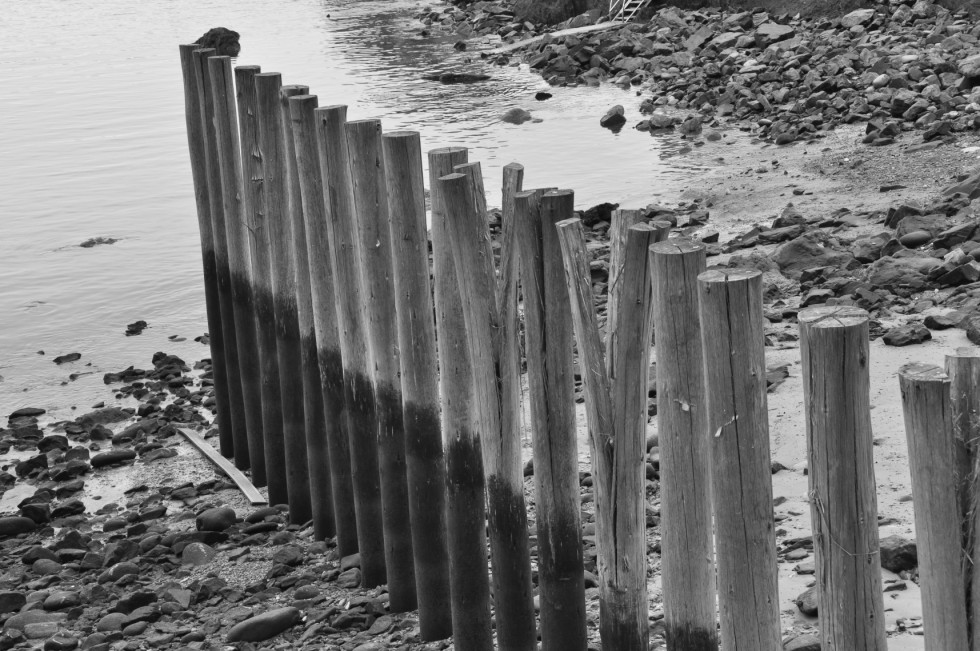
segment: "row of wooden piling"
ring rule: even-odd
[[[582,224],[574,216],[571,190],[523,189],[523,167],[505,167],[499,256],[491,245],[482,171],[459,146],[428,152],[432,237],[427,232],[421,141],[415,132],[383,133],[378,120],[348,121],[346,106],[321,106],[306,86],[283,86],[281,78],[188,44],[182,48],[188,138],[200,230],[221,452],[268,489],[270,502],[288,504],[291,523],[312,522],[317,538],[336,538],[340,555],[359,553],[362,586],[387,584],[392,612],[418,609],[422,639],[453,637],[458,650],[536,649],[585,651],[587,640],[574,387],[576,369],[584,388],[595,496],[601,639],[607,648],[642,651],[649,646],[645,478],[649,345],[656,332],[658,417],[660,434],[664,611],[668,649],[694,650],[781,648],[766,393],[761,275],[756,271],[707,270],[703,244],[669,236],[669,223],[645,224],[639,211],[614,212],[606,340],[601,336]],[[813,308],[800,313],[812,513],[823,642],[826,648],[885,649],[870,417],[867,314],[854,308]],[[934,648],[963,648],[939,638],[940,613],[961,613],[966,636],[967,603],[978,604],[960,570],[956,589],[945,587],[962,555],[940,545],[975,540],[974,509],[967,507],[975,453],[974,434],[934,447],[937,423],[974,432],[976,408],[962,400],[946,412],[909,419],[917,519],[944,522],[944,537],[919,534],[926,601],[926,633]],[[532,436],[540,617],[535,616],[532,559],[521,460],[521,367],[526,361]],[[952,458],[959,478],[941,497],[931,474]],[[904,395],[935,380],[931,374],[908,369],[902,376]],[[957,390],[975,400],[978,371],[972,368],[970,389]],[[947,511],[960,515],[951,531]]]

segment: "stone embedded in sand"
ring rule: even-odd
[[[15,410],[8,416],[8,420],[14,420],[23,417],[34,417],[42,415],[47,411],[43,409],[34,407],[26,407]]]
[[[0,517],[0,538],[8,537],[31,532],[35,530],[37,525],[34,521],[25,517],[13,516],[7,517]]]
[[[798,596],[794,601],[802,613],[809,616],[816,616],[818,612],[818,590],[815,585]]]
[[[213,561],[217,553],[215,549],[203,543],[195,542],[187,545],[183,550],[181,557],[182,565],[202,566],[206,565]]]
[[[53,359],[53,362],[58,365],[62,364],[76,361],[81,358],[81,354],[76,352],[64,355],[58,356]]]
[[[887,331],[883,337],[883,341],[886,345],[899,347],[921,343],[932,338],[931,333],[928,328],[921,323],[910,323],[905,325],[893,328]]]
[[[237,517],[233,508],[225,507],[207,509],[196,517],[196,527],[198,531],[205,531],[220,532],[225,530],[235,524]]]
[[[892,535],[882,539],[880,543],[880,563],[883,568],[896,573],[916,568],[918,564],[916,542],[896,535]]]
[[[301,612],[296,607],[287,607],[270,611],[243,621],[233,627],[229,632],[226,638],[226,642],[258,642],[267,640],[287,630],[302,620]]]
[[[92,458],[90,463],[93,468],[99,468],[135,459],[137,455],[134,450],[117,448],[99,454]]]

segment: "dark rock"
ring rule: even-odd
[[[816,587],[812,587],[798,596],[794,601],[803,614],[809,616],[816,616],[818,613],[818,595]]]
[[[82,248],[92,248],[99,245],[110,245],[120,241],[110,237],[103,237],[101,236],[87,239],[78,245]]]
[[[553,96],[552,94],[544,91],[539,91],[534,95],[535,100],[540,101],[544,101],[552,98]]]
[[[81,358],[81,354],[76,352],[55,357],[53,361],[56,364],[60,365],[66,363],[77,361]]]
[[[12,516],[7,517],[0,517],[0,538],[4,538],[34,531],[38,524],[26,517]]]
[[[791,276],[807,269],[818,267],[841,267],[853,260],[850,254],[834,251],[825,247],[811,234],[806,234],[779,246],[772,254],[772,259],[784,273]]]
[[[934,238],[930,232],[923,230],[916,230],[908,233],[900,237],[899,240],[902,245],[909,248],[916,248],[929,243]]]
[[[924,320],[924,325],[932,330],[943,330],[952,328],[957,325],[957,321],[946,315],[927,315]]]
[[[887,331],[883,337],[883,341],[886,345],[895,346],[904,346],[921,343],[932,338],[931,333],[927,327],[921,323],[909,323],[905,325],[893,328]]]
[[[784,651],[821,651],[821,644],[819,635],[811,634],[799,636],[787,641],[783,647]]]
[[[276,636],[302,621],[301,611],[294,607],[287,607],[273,610],[245,620],[234,626],[227,634],[226,641],[230,643],[235,642],[260,642]]]
[[[12,421],[19,418],[40,416],[47,412],[46,410],[34,407],[24,407],[16,410],[8,416],[8,420]]]
[[[880,542],[880,559],[882,567],[896,573],[914,569],[918,566],[916,542],[895,535],[884,538]]]
[[[508,110],[500,117],[501,121],[511,124],[519,125],[531,120],[532,118],[531,114],[527,110],[516,107]]]
[[[127,336],[135,336],[141,334],[148,326],[147,322],[143,320],[138,320],[138,321],[128,324],[125,334]]]
[[[198,531],[222,532],[235,524],[237,517],[233,508],[225,507],[207,509],[196,517],[196,527]]]
[[[116,448],[99,454],[92,458],[90,463],[93,468],[99,468],[131,460],[136,458],[136,452],[130,449]]]
[[[626,123],[625,110],[622,105],[616,105],[609,109],[606,113],[600,120],[600,126],[614,130],[614,131],[619,129]]]
[[[26,603],[26,596],[23,592],[11,591],[0,592],[0,614],[4,614],[19,611]]]
[[[480,82],[489,80],[491,77],[485,74],[461,73],[452,73],[447,72],[436,74],[422,76],[423,80],[436,81],[443,84],[466,84]]]
[[[241,47],[239,42],[240,34],[232,30],[222,27],[216,27],[209,30],[203,35],[195,41],[203,49],[211,48],[216,51],[216,55],[221,56],[238,57]]]

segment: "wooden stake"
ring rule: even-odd
[[[215,107],[208,62],[215,50],[195,50],[192,55],[196,67],[199,93],[203,99],[202,130],[205,135],[205,145],[210,213],[214,242],[215,264],[220,311],[226,380],[227,398],[224,408],[218,395],[218,421],[220,452],[227,457],[234,457],[237,465],[243,452],[235,453],[236,435],[244,441],[246,429],[234,321],[234,313],[228,259],[228,245],[226,233],[217,138],[215,131]]]
[[[607,324],[615,323],[618,307],[621,284],[619,278],[622,271],[624,254],[629,228],[644,222],[644,212],[640,210],[622,209],[612,211],[609,232],[610,249],[607,292]],[[606,350],[611,350],[610,334],[611,328],[607,327],[606,344]]]
[[[201,50],[202,55],[195,55],[195,50],[200,50],[197,44],[179,45],[184,85],[185,117],[201,244],[206,308],[214,387],[221,453],[230,456],[233,446],[230,436],[230,426],[220,427],[221,422],[230,423],[229,389],[224,349],[224,337],[222,331],[221,308],[216,263],[215,240],[212,221],[209,185],[208,148],[207,141],[210,136],[203,123],[205,97],[203,92],[200,59],[215,50]]]
[[[343,365],[344,398],[351,455],[358,547],[360,553],[363,588],[374,587],[386,582],[385,554],[378,444],[378,426],[373,378],[368,349],[367,328],[361,315],[362,294],[353,183],[349,163],[345,127],[347,106],[329,106],[315,110],[322,182],[325,200],[331,262],[336,286],[342,289],[335,294]]]
[[[321,378],[320,384],[325,426],[322,432],[307,432],[310,449],[311,479],[314,485],[313,496],[315,535],[320,538],[334,535],[334,523],[338,540],[344,539],[343,550],[356,549],[356,520],[350,460],[350,448],[344,420],[343,371],[337,319],[334,276],[331,263],[328,227],[316,137],[316,96],[300,95],[289,99],[292,132],[297,159],[311,280],[312,312],[315,334],[303,333],[302,339],[304,347],[315,346]],[[330,493],[317,490],[318,482],[324,480],[314,468],[314,463],[329,464]],[[333,521],[326,521],[327,510],[321,501],[332,494]]]
[[[262,208],[258,215],[263,222],[251,230],[253,239],[252,256],[256,280],[254,297],[262,381],[263,429],[269,503],[282,505],[288,501],[287,479],[283,422],[283,409],[275,315],[273,277],[274,270],[273,237],[284,238],[282,223],[285,218],[285,197],[282,143],[279,134],[279,94],[282,76],[278,73],[260,73],[255,76],[259,138],[259,153],[262,163]]]
[[[381,141],[381,124],[379,120],[362,120],[346,123],[346,132],[350,165],[353,179],[363,288],[362,317],[368,326],[370,359],[373,369],[377,403],[379,447],[388,586],[391,612],[403,612],[416,609],[417,603],[407,480],[405,437],[399,370],[398,347],[386,182]]]
[[[698,277],[708,416],[708,431],[711,437],[712,489],[716,535],[716,548],[722,649],[780,650],[781,644],[766,391],[761,273],[757,271],[706,271]]]
[[[535,649],[536,639],[527,520],[524,497],[519,425],[520,385],[519,367],[513,355],[513,344],[505,336],[516,338],[516,323],[504,328],[498,310],[494,262],[486,213],[481,169],[478,163],[455,166],[466,175],[466,183],[443,185],[451,241],[463,307],[473,378],[473,394],[487,484],[488,517],[496,612],[498,649]],[[457,205],[462,201],[471,201],[470,209],[460,211]],[[511,276],[503,282],[512,285],[517,280]],[[503,412],[505,403],[516,412]],[[515,429],[504,430],[505,423]]]
[[[542,648],[546,651],[583,649],[587,647],[584,605],[584,571],[581,542],[580,506],[572,360],[572,335],[571,316],[555,223],[573,216],[573,194],[569,189],[546,192],[541,199],[536,224],[533,213],[517,220],[524,232],[519,235],[526,321],[526,351],[533,434],[534,474],[538,538],[538,567]],[[516,205],[523,207],[519,193]]]
[[[853,307],[821,307],[805,309],[798,316],[804,381],[804,406],[807,417],[808,459],[811,513],[819,603],[821,641],[824,648],[885,651],[886,646],[870,406],[869,337],[867,311]]]
[[[650,250],[650,269],[653,285],[654,327],[657,333],[657,413],[661,457],[662,567],[667,648],[697,651],[717,651],[718,643],[716,617],[710,482],[711,470],[706,398],[704,392],[703,359],[697,291],[697,276],[706,270],[706,252],[702,244],[684,238],[651,245]]]
[[[964,590],[962,540],[954,432],[949,378],[939,367],[914,363],[901,367],[899,376],[911,473],[923,613],[923,623],[926,648],[956,650],[969,648],[966,597]]]
[[[428,258],[428,244],[420,135],[416,132],[392,132],[382,137],[388,193],[390,240],[392,248],[394,295],[396,304],[401,387],[406,446],[408,491],[421,638],[426,641],[444,639],[452,634],[445,504],[446,474],[441,434],[436,339]]]
[[[486,510],[484,495],[485,482],[480,439],[474,417],[472,376],[462,304],[449,235],[449,213],[445,204],[441,177],[451,173],[454,165],[466,162],[467,151],[462,148],[445,148],[428,152],[432,208],[432,236],[434,290],[440,376],[440,395],[442,407],[442,424],[447,466],[447,521],[454,646],[461,651],[491,651],[494,646],[491,626],[489,577],[487,569]]]
[[[247,285],[241,289],[245,310],[242,316],[251,340],[246,357],[242,357],[243,391],[246,398],[246,419],[251,411],[255,412],[247,422],[250,468],[254,485],[262,487],[267,483],[263,425],[265,417],[262,401],[262,371],[256,298],[259,274],[266,274],[267,264],[259,266],[255,259],[254,232],[263,226],[262,168],[258,145],[257,104],[254,76],[260,72],[259,66],[237,66],[235,72],[240,142],[243,216],[242,242],[243,256],[247,263],[243,276],[247,279]]]

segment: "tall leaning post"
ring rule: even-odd
[[[373,373],[370,363],[367,328],[361,313],[362,296],[355,205],[345,129],[347,106],[337,105],[315,109],[314,114],[316,119],[317,139],[328,230],[330,255],[336,287],[344,289],[335,293],[343,372],[343,388],[347,431],[349,440],[357,532],[357,545],[361,561],[362,587],[371,588],[386,582],[385,548],[382,515],[382,500]]]
[[[226,381],[227,397],[224,409],[218,396],[218,424],[220,451],[224,457],[235,458],[236,466],[243,460],[236,457],[236,435],[244,442],[245,423],[243,399],[235,331],[234,312],[228,262],[228,244],[226,232],[217,137],[214,129],[215,109],[208,61],[214,54],[214,49],[202,49],[193,51],[199,93],[202,98],[201,126],[205,139],[209,201],[214,249],[218,299],[220,304],[221,334]]]
[[[652,277],[654,327],[657,333],[657,413],[661,455],[661,489],[663,546],[662,565],[665,624],[668,648],[690,651],[718,651],[718,638],[716,620],[710,481],[710,453],[703,371],[703,357],[696,277],[706,270],[706,252],[703,244],[685,239],[656,243],[650,247],[650,273]]]
[[[471,366],[465,329],[462,304],[450,240],[448,218],[440,178],[452,173],[454,166],[468,161],[466,148],[450,147],[428,152],[432,218],[431,232],[433,260],[434,294],[440,375],[439,388],[442,410],[442,433],[445,449],[447,473],[447,491],[446,504],[454,646],[463,651],[492,651],[494,647],[490,609],[490,589],[486,558],[487,550],[486,527],[485,481],[480,439],[475,430],[472,400]]]
[[[773,514],[765,367],[761,272],[755,271],[710,271],[699,274],[698,282],[712,468],[712,492],[716,534],[716,551],[722,648],[775,651],[781,648],[776,549]]]
[[[862,651],[886,651],[886,644],[870,407],[869,338],[868,313],[860,308],[844,306],[820,306],[801,311],[798,316],[804,385],[804,406],[806,417],[811,514],[820,616],[820,636],[823,648]]]
[[[257,310],[261,281],[260,276],[265,274],[267,260],[260,255],[256,246],[256,231],[263,227],[264,197],[262,191],[262,166],[258,143],[257,100],[254,77],[261,72],[260,66],[237,66],[234,71],[237,102],[241,151],[241,166],[244,212],[244,240],[245,256],[248,262],[245,275],[248,279],[247,293],[244,301],[248,308],[247,315],[253,340],[249,359],[241,362],[249,384],[242,389],[253,403],[251,409],[258,409],[258,417],[249,422],[248,437],[251,478],[254,485],[261,487],[267,485],[264,431],[266,406],[263,402],[263,388],[260,325]]]
[[[554,190],[543,194],[537,216],[538,225],[522,237],[521,268],[525,298],[526,331],[525,336],[529,391],[533,432],[534,480],[536,500],[538,543],[538,567],[542,650],[585,650],[587,645],[584,598],[584,565],[583,560],[572,359],[572,321],[556,223],[574,216],[574,196],[571,190]]]
[[[503,324],[498,308],[498,296],[481,167],[477,162],[455,166],[466,178],[465,188],[458,182],[443,184],[452,245],[464,315],[472,374],[476,429],[480,440],[486,481],[488,524],[498,648],[510,651],[532,650],[536,646],[530,554],[523,480],[518,413],[505,413],[503,408],[520,409],[520,370],[512,346],[516,344],[516,324]],[[515,282],[513,266],[501,285]]]
[[[324,431],[307,431],[308,444],[311,448],[311,481],[318,476],[313,469],[313,463],[328,464],[336,534],[339,547],[356,549],[356,521],[350,460],[350,450],[344,418],[343,376],[335,295],[336,289],[330,254],[329,237],[317,141],[315,112],[318,103],[317,96],[301,95],[289,99],[292,128],[302,200],[308,258],[311,278],[311,292],[314,332],[301,333],[303,346],[318,360],[324,417]],[[320,538],[335,535],[325,518],[326,508],[317,501],[325,499],[326,495],[318,496],[314,481],[313,501],[315,534]],[[341,537],[346,541],[340,546]]]
[[[351,172],[353,179],[363,289],[363,318],[367,325],[370,356],[374,373],[378,427],[385,547],[391,612],[403,612],[416,609],[417,603],[407,480],[406,455],[395,305],[386,181],[384,170],[380,120],[360,120],[346,123],[346,131]]]
[[[397,328],[409,502],[421,639],[428,641],[448,638],[452,633],[445,503],[445,461],[441,435],[436,338],[430,278],[421,142],[419,133],[406,131],[383,134],[382,141],[388,192],[389,221]]]
[[[200,49],[197,44],[184,44],[179,47],[184,87],[186,126],[201,245],[206,309],[215,397],[219,425],[220,447],[223,455],[229,456],[231,452],[230,427],[220,427],[221,422],[230,423],[230,415],[227,372],[224,351],[224,338],[222,332],[221,308],[217,276],[215,244],[210,201],[207,133],[203,126],[204,103],[200,67],[195,61],[195,51]],[[202,52],[213,53],[213,49]]]
[[[963,568],[966,562],[963,556],[962,537],[956,468],[956,456],[949,377],[937,366],[914,363],[901,367],[899,377],[912,481],[912,490],[923,609],[923,623],[926,649],[969,649],[966,594],[964,589]]]
[[[261,179],[262,193],[261,224],[256,224],[252,231],[252,262],[257,282],[254,296],[262,380],[263,428],[267,484],[270,504],[286,504],[288,500],[283,411],[278,350],[278,338],[275,318],[273,237],[283,238],[282,222],[285,217],[282,175],[283,156],[281,140],[279,136],[279,95],[282,76],[278,73],[259,73],[254,76],[257,104],[256,116],[258,124],[258,154],[262,163]]]

